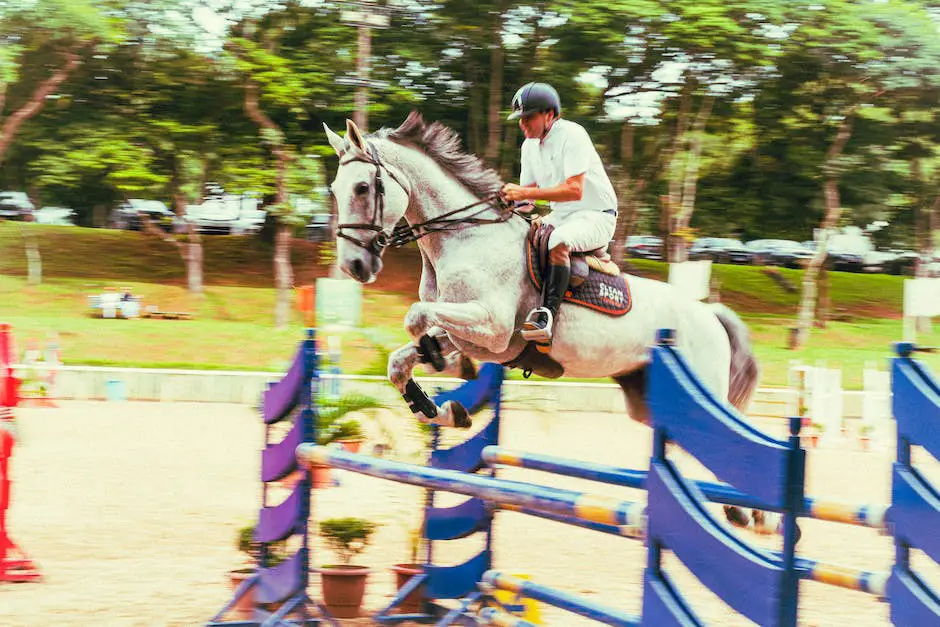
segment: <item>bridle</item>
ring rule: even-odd
[[[340,162],[340,167],[355,161],[367,163],[376,166],[372,217],[370,223],[346,223],[337,225],[337,236],[342,238],[380,257],[389,246],[397,248],[436,232],[451,231],[470,225],[503,223],[515,215],[526,218],[498,193],[491,194],[476,202],[469,204],[426,221],[413,225],[407,223],[404,218],[389,232],[383,229],[385,200],[385,184],[382,177],[383,169],[410,197],[411,191],[381,160],[377,151],[372,143],[367,143],[368,154],[360,150],[355,157]],[[343,232],[344,229],[359,229],[375,232],[374,236],[367,240],[360,239]],[[478,215],[494,207],[499,215],[495,218],[483,218]],[[482,207],[470,215],[458,218],[452,216],[476,207]]]

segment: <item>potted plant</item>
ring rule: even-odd
[[[317,424],[317,444],[324,446],[338,441],[346,450],[357,453],[363,439],[362,423],[358,420],[351,418],[349,414],[367,409],[384,408],[385,404],[378,399],[367,395],[354,393],[345,395],[334,401],[325,401],[321,399],[322,404],[319,408]],[[312,489],[326,488],[332,485],[330,466],[313,464],[310,468]]]
[[[254,540],[255,525],[251,524],[239,529],[236,538],[236,548],[246,556],[242,565],[230,571],[229,575],[233,590],[237,590],[240,585],[256,573],[260,563],[262,544]],[[254,604],[254,589],[247,591],[236,603],[230,611],[233,618],[244,619],[252,619]],[[286,557],[286,545],[284,541],[268,544],[267,562],[266,567],[271,567],[283,561]]]
[[[396,591],[401,589],[405,585],[414,577],[424,573],[424,565],[419,562],[418,553],[422,543],[422,524],[408,528],[408,543],[409,549],[408,562],[396,564],[390,569],[396,574]],[[396,607],[396,613],[403,614],[414,614],[421,611],[421,607],[426,595],[426,587],[423,583],[405,597]]]
[[[370,542],[378,524],[365,519],[353,517],[327,519],[319,523],[320,534],[339,559],[340,564],[324,565],[317,570],[321,574],[323,599],[327,608],[332,615],[338,618],[355,618],[359,616],[367,579],[370,570],[366,567],[351,564],[354,557],[362,552]]]
[[[358,420],[351,418],[338,423],[334,426],[333,441],[338,442],[347,452],[358,453],[364,438],[363,434],[362,423]]]

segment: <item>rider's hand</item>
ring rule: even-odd
[[[508,201],[512,202],[524,200],[528,199],[529,195],[532,190],[530,188],[510,183],[504,185],[501,191],[502,196]]]

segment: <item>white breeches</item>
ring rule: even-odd
[[[543,223],[555,226],[549,240],[549,248],[553,248],[559,244],[567,244],[573,252],[585,252],[607,247],[614,235],[616,224],[616,216],[601,211],[589,210],[582,210],[558,215],[551,213],[542,219]]]

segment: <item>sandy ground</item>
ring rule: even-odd
[[[18,411],[21,440],[13,457],[13,506],[9,516],[12,535],[42,565],[44,583],[0,585],[0,625],[15,627],[47,625],[198,625],[210,618],[230,597],[226,572],[241,562],[233,543],[237,528],[254,520],[260,503],[259,450],[264,432],[256,414],[248,407],[231,405],[67,402],[57,409],[29,408]],[[638,611],[645,551],[641,542],[606,536],[512,513],[502,513],[497,518],[495,540],[497,567],[631,611]],[[335,471],[341,485],[318,492],[316,505],[319,516],[358,515],[383,523],[369,549],[356,561],[373,567],[366,604],[371,610],[388,601],[394,589],[390,565],[408,560],[407,531],[423,498],[420,490]],[[639,468],[646,467],[649,453],[649,432],[621,416],[590,414],[538,414],[519,410],[506,412],[504,446]],[[850,441],[837,448],[812,450],[809,462],[810,494],[861,502],[887,502],[889,495],[891,453],[890,442],[867,454]],[[893,553],[891,540],[870,530],[804,520],[801,554],[876,571],[889,569]],[[802,584],[802,625],[872,627],[888,624],[888,608],[869,595],[811,583]],[[722,625],[748,625],[671,561],[669,567],[706,623]],[[501,476],[643,499],[642,493],[507,468]],[[439,560],[453,564],[475,553],[481,544],[473,539],[437,545]],[[550,608],[541,608],[546,624],[568,627],[591,623]],[[333,556],[316,548],[315,563],[333,562]],[[782,423],[764,423],[781,435]]]

